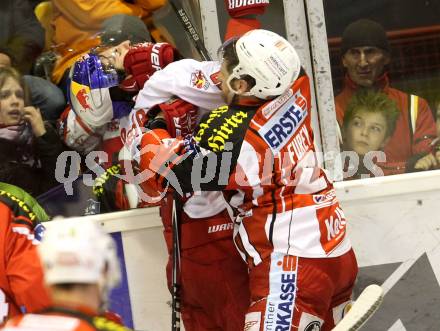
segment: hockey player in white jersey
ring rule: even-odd
[[[186,330],[241,330],[244,325],[244,316],[250,300],[248,286],[247,268],[236,251],[232,241],[232,223],[222,196],[216,192],[194,194],[177,204],[183,206],[179,213],[181,223],[181,264],[180,283],[182,287],[182,316]],[[224,104],[218,86],[217,76],[220,65],[216,62],[200,62],[188,59],[172,63],[149,78],[137,97],[135,107],[129,116],[120,119],[120,130],[125,152],[120,153],[121,158],[133,158],[135,164],[139,159],[139,143],[146,126],[150,128],[161,125],[161,121],[149,120],[160,110],[164,115],[168,130],[172,137],[189,135],[204,111],[213,109]],[[237,24],[230,25],[227,32],[229,36],[240,34],[252,28],[251,20],[243,18],[257,10],[260,15],[269,1],[263,3],[237,6],[233,8],[227,8]],[[172,248],[171,223],[171,197],[169,193],[162,202],[161,213],[165,228],[164,233],[170,253]],[[110,50],[110,58],[117,69],[122,69],[121,64],[125,62],[123,53]],[[129,199],[126,194],[114,194],[115,199],[122,197],[132,201],[121,205],[142,206],[142,199]],[[102,188],[106,192],[109,185],[103,183]],[[171,280],[170,268],[168,268],[168,279]],[[142,195],[148,200],[155,197]],[[119,185],[110,185],[116,187],[122,187],[118,178]],[[133,184],[125,184],[126,189]]]
[[[129,41],[125,41],[116,46],[108,48],[103,47],[92,51],[77,61],[71,68],[69,86],[69,104],[58,122],[59,133],[66,145],[85,156],[92,151],[100,150],[106,152],[107,160],[102,164],[106,172],[98,178],[94,191],[97,195],[107,193],[101,189],[102,178],[110,179],[108,173],[119,173],[118,155],[123,145],[120,138],[119,122],[129,114],[134,104],[133,97],[154,72],[165,66],[180,56],[170,44],[164,43],[146,43],[130,45]],[[101,204],[101,211],[111,211],[117,209],[126,209],[130,207],[122,196],[127,196],[124,186],[119,186],[120,195],[114,196],[110,199],[100,199],[108,204]],[[137,198],[133,198],[132,207],[136,207]]]
[[[232,241],[232,223],[222,196],[217,192],[195,194],[178,204],[183,206],[179,216],[181,223],[181,271],[180,276],[182,304],[182,317],[187,331],[212,329],[223,330],[238,330],[243,328],[245,314],[249,301],[247,268],[237,252]],[[191,133],[190,129],[182,131],[181,128],[195,128],[199,112],[220,106],[223,102],[217,84],[216,76],[220,65],[216,62],[201,62],[189,59],[184,59],[170,64],[147,79],[136,99],[136,105],[130,114],[119,118],[121,137],[124,147],[120,155],[122,159],[131,159],[128,164],[135,163],[139,156],[137,146],[146,126],[154,127],[157,123],[151,120],[152,114],[160,109],[165,115],[170,133],[174,136],[184,136]],[[133,183],[129,183],[115,176],[107,176],[104,181],[98,180],[95,189],[102,204],[111,206],[113,210],[141,206],[155,201],[144,195],[133,199]],[[112,77],[106,76],[108,72],[121,70],[127,67],[127,53],[118,48],[105,50],[104,57],[94,58],[93,63],[101,66],[83,66],[98,68],[98,72],[106,83]],[[162,201],[161,213],[165,228],[164,233],[170,253],[172,248],[171,231],[171,195]],[[150,58],[140,57],[132,58],[131,68],[152,67],[157,59],[153,50]],[[92,109],[82,109],[74,114],[80,119],[85,119],[85,112],[91,112],[90,116],[97,116],[94,106],[90,101],[97,96],[89,92],[90,99],[86,100]],[[125,82],[130,79],[133,83],[121,87],[132,92],[141,86],[132,72],[126,72]],[[84,84],[78,79],[73,80],[73,84],[86,85],[83,89],[94,91],[93,84]],[[168,271],[168,280],[172,279],[170,265]]]
[[[178,201],[177,205],[182,207],[177,211],[180,224],[180,267],[179,282],[181,286],[181,311],[186,331],[217,330],[243,330],[245,313],[249,303],[248,280],[247,268],[236,250],[232,240],[232,231],[233,225],[221,192],[199,192]],[[161,121],[149,120],[160,110],[164,115],[167,129],[173,137],[184,136],[191,133],[187,128],[195,128],[197,121],[201,114],[213,107],[217,107],[223,104],[217,80],[220,64],[211,61],[201,62],[189,59],[185,59],[170,64],[162,70],[155,73],[147,82],[137,96],[135,107],[129,119],[121,129],[121,136],[135,160],[139,161],[139,144],[146,125],[150,130],[161,124]],[[164,234],[170,255],[172,254],[172,193],[167,193],[161,204],[161,215],[164,226]],[[167,267],[167,277],[171,288],[171,257]],[[189,104],[198,105],[197,109],[188,108]],[[177,96],[177,100],[165,102]]]

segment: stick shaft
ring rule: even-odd
[[[186,32],[192,41],[195,47],[201,56],[204,61],[211,61],[212,59],[203,42],[200,36],[187,13],[183,7],[175,0],[169,0],[169,2],[178,17]]]

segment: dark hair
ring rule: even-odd
[[[239,59],[238,57],[235,49],[236,45],[238,39],[235,39],[230,42],[226,42],[222,48],[223,60],[226,61],[226,66],[228,73],[231,73],[234,68],[239,64]],[[243,75],[239,77],[244,80],[248,83],[249,87],[251,88],[256,85],[256,81],[252,76],[248,75]]]
[[[381,24],[369,19],[360,19],[354,22],[353,22],[347,26],[343,32],[342,36],[341,47],[342,54],[345,54],[349,49],[357,47],[376,47],[390,53],[391,49],[387,37],[386,32]]]
[[[11,67],[0,67],[0,89],[3,87],[5,83],[8,78],[11,78],[18,82],[21,87],[22,87],[24,94],[24,105],[26,106],[30,105],[30,95],[29,90],[27,86],[24,81],[23,76],[15,69]]]
[[[346,129],[351,121],[361,110],[369,112],[380,113],[385,117],[387,125],[386,132],[386,136],[388,137],[392,135],[395,129],[397,120],[400,114],[399,109],[395,101],[389,98],[386,94],[373,89],[359,89],[351,98],[347,106],[344,116],[343,127]]]

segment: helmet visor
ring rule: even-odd
[[[223,61],[224,59],[224,55],[227,48],[232,47],[235,53],[235,45],[239,38],[238,37],[234,37],[227,40],[218,48],[217,53],[217,57],[218,61]]]

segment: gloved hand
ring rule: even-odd
[[[153,201],[158,201],[162,199],[168,190],[169,183],[179,183],[172,169],[174,165],[179,164],[184,155],[183,151],[185,147],[183,139],[172,139],[167,131],[160,129],[148,131],[142,136],[141,145],[141,152],[139,166],[140,171],[144,176],[140,186],[147,196]]]
[[[185,137],[193,132],[197,124],[198,108],[195,106],[183,100],[176,98],[177,99],[172,99],[167,102],[152,107],[148,112],[148,117],[154,118],[157,114],[161,113],[163,117],[163,122],[164,126],[158,126],[161,128],[166,129],[172,138],[181,137]],[[153,126],[154,120],[147,121],[147,127],[151,129],[158,128]]]
[[[158,70],[162,69],[167,65],[175,60],[177,56],[177,52],[169,43],[143,43],[132,46],[124,58],[124,67],[127,78],[120,83],[120,88],[126,91],[135,93],[142,89],[145,82]]]
[[[259,29],[261,26],[261,24],[255,16],[264,14],[266,8],[269,4],[269,0],[245,0],[241,1],[233,0],[225,0],[225,5],[228,12],[231,17],[228,21],[225,35],[224,40],[227,40],[234,37],[238,37],[253,29]]]
[[[227,10],[229,14],[232,18],[237,18],[250,15],[262,15],[269,4],[269,0],[225,0],[225,5]]]

